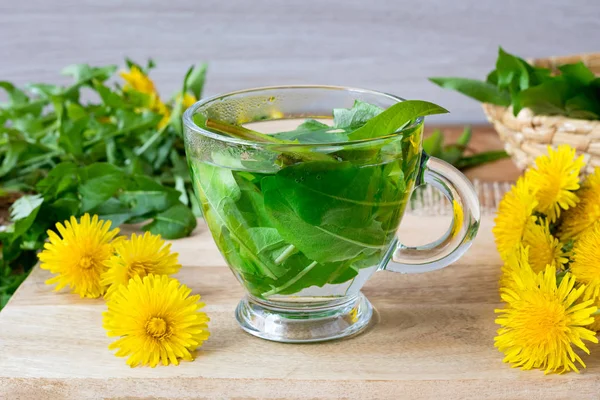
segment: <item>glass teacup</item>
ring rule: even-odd
[[[221,253],[247,293],[236,308],[236,317],[243,330],[262,338],[282,342],[309,342],[336,339],[354,334],[367,327],[373,312],[372,306],[359,290],[377,269],[408,273],[432,271],[449,265],[465,253],[477,232],[480,216],[477,196],[470,182],[455,168],[422,152],[423,119],[419,118],[412,124],[394,133],[371,139],[339,143],[264,143],[226,135],[218,126],[250,128],[265,133],[292,130],[308,117],[327,122],[335,108],[351,108],[357,99],[386,109],[403,99],[392,95],[361,89],[326,86],[284,86],[253,89],[230,93],[199,101],[184,113],[186,153],[196,193],[206,222]],[[448,198],[454,209],[454,220],[446,234],[434,243],[416,247],[407,247],[398,243],[396,232],[414,187],[425,183],[433,185]],[[215,121],[212,129],[210,123],[198,124],[194,121]]]

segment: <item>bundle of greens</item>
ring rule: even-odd
[[[422,124],[407,128],[417,117],[447,112],[442,107],[423,101],[404,101],[384,110],[366,103],[356,102],[352,109],[333,109],[333,126],[316,120],[306,120],[296,130],[269,135],[196,116],[197,124],[223,134],[260,142],[277,144],[277,151],[246,150],[242,160],[236,150],[215,148],[207,161],[205,148],[213,148],[208,144],[189,143],[188,153],[192,174],[205,219],[221,252],[240,280],[253,295],[262,298],[295,294],[307,288],[338,284],[336,290],[329,286],[322,292],[322,296],[344,295],[350,288],[352,280],[363,271],[369,274],[379,265],[390,246],[419,171]],[[324,152],[307,151],[290,145],[300,143],[313,144],[336,142]],[[376,138],[386,138],[345,147],[344,142]],[[403,127],[407,127],[401,134],[391,135]]]
[[[489,73],[485,82],[471,79],[461,78],[435,77],[429,79],[442,87],[455,90],[481,102],[494,104],[502,106],[511,106],[515,116],[524,108],[531,109],[535,114],[548,115],[560,115],[573,118],[590,119],[600,119],[600,78],[596,78],[593,72],[581,62],[573,64],[566,64],[559,67],[560,74],[553,75],[549,69],[532,66],[524,60],[508,53],[500,47],[495,69]]]
[[[508,157],[508,154],[503,150],[495,150],[482,152],[472,155],[465,155],[467,148],[472,136],[472,129],[467,125],[460,136],[455,143],[444,145],[444,135],[442,131],[438,129],[434,130],[430,136],[423,140],[423,149],[429,155],[433,157],[439,158],[453,165],[460,170],[465,170],[471,168],[490,162],[496,161]]]
[[[28,85],[24,91],[7,82],[0,82],[0,86],[7,94],[8,102],[0,105],[0,192],[5,206],[13,202],[8,219],[5,215],[0,236],[2,255],[0,266],[0,308],[4,305],[36,260],[36,251],[42,248],[47,236],[46,231],[53,228],[56,222],[88,212],[112,221],[113,227],[125,223],[148,222],[141,228],[169,239],[187,236],[196,225],[195,215],[201,215],[197,203],[192,193],[183,145],[181,115],[185,108],[201,96],[207,65],[189,68],[180,91],[168,102],[162,101],[147,73],[155,66],[151,59],[145,67],[126,59],[129,70],[122,72],[123,85],[108,81],[117,70],[116,66],[94,67],[84,64],[68,66],[62,74],[73,76],[74,83],[66,87],[42,83]]]

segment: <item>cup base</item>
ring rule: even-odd
[[[268,340],[287,343],[305,343],[325,341],[343,338],[357,334],[367,327],[373,314],[373,309],[371,304],[361,292],[357,296],[342,304],[338,302],[332,306],[325,305],[314,308],[306,308],[288,307],[261,301],[247,295],[238,305],[235,312],[237,321],[245,331],[255,336]]]

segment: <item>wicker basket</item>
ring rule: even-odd
[[[533,164],[535,158],[542,154],[546,154],[548,145],[555,147],[561,144],[568,144],[575,148],[579,154],[584,155],[586,166],[583,172],[587,174],[592,172],[596,166],[600,166],[600,120],[590,120],[574,119],[561,116],[552,116],[534,115],[529,109],[523,109],[515,118],[510,107],[505,107],[484,103],[483,108],[488,119],[494,126],[500,137],[505,142],[505,149],[511,156],[518,168],[523,169]],[[600,53],[571,56],[529,60],[534,65],[549,68],[556,72],[559,65],[581,61],[593,71],[596,75],[600,75]]]

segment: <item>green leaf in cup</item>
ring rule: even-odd
[[[395,104],[390,107],[376,116],[368,120],[364,125],[350,133],[349,140],[359,140],[370,139],[393,134],[418,118],[434,114],[438,114],[449,113],[444,108],[429,102],[418,100],[407,100]]]
[[[333,118],[334,122],[333,127],[339,129],[352,130],[360,127],[370,120],[384,111],[382,108],[359,100],[356,100],[352,108],[346,109],[342,108],[333,110]]]
[[[229,136],[267,143],[282,154],[287,162],[270,161],[271,172],[256,173],[253,168],[262,153],[258,152],[239,162],[234,154],[213,154],[214,165],[190,158],[190,167],[205,219],[219,248],[229,264],[251,292],[258,297],[292,294],[308,288],[347,284],[365,269],[374,270],[391,244],[415,178],[413,173],[418,163],[420,137],[414,141],[408,134],[389,144],[393,147],[385,151],[397,153],[399,158],[381,158],[380,153],[388,142],[369,144],[354,150],[341,146],[348,136],[362,129],[361,134],[371,138],[390,135],[420,116],[446,110],[426,102],[408,101],[386,113],[377,107],[358,102],[348,112],[334,111],[333,126],[310,118],[293,131],[268,135],[243,127],[196,117],[200,126]],[[330,142],[333,137],[340,142],[331,154],[306,151],[296,144]],[[264,159],[260,170],[269,171],[268,159]],[[421,130],[412,130],[413,134],[420,135]],[[374,124],[364,129],[374,119]]]
[[[348,131],[344,129],[335,128],[319,121],[312,119],[308,119],[294,130],[290,131],[277,133],[271,136],[279,139],[293,141],[299,143],[312,143],[316,144],[321,143],[325,143],[344,142],[348,140]]]
[[[342,261],[364,255],[368,256],[383,249],[387,233],[375,218],[374,209],[384,212],[401,208],[403,202],[398,199],[398,193],[404,193],[404,186],[398,187],[395,195],[367,205],[362,198],[365,194],[384,186],[387,176],[382,176],[383,170],[379,168],[359,168],[348,162],[336,163],[327,163],[317,162],[299,164],[285,169],[273,176],[262,178],[261,185],[263,190],[265,207],[276,227],[284,239],[295,244],[297,248],[312,260],[322,263]]]

